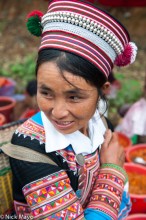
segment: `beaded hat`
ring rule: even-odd
[[[73,53],[84,58],[93,64],[107,77],[112,70],[114,64],[118,66],[125,66],[134,62],[136,55],[137,51],[137,47],[134,43],[130,42],[130,38],[128,33],[126,29],[114,18],[106,12],[100,9],[94,5],[86,1],[80,0],[52,0],[49,4],[47,13],[44,15],[38,11],[31,12],[28,16],[27,25],[29,31],[33,34],[37,36],[41,36],[41,44],[39,50],[47,48],[57,49]]]

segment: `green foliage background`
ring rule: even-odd
[[[7,68],[2,68],[0,71],[0,76],[8,77],[11,78],[17,82],[16,88],[16,92],[21,93],[23,93],[28,82],[33,79],[35,78],[35,66],[36,62],[35,57],[32,53],[32,55],[27,56],[20,62],[18,62],[10,64],[9,65]]]
[[[120,81],[121,85],[121,89],[117,92],[116,98],[112,99],[109,100],[109,112],[112,113],[117,113],[120,108],[126,104],[131,104],[137,101],[142,95],[142,87],[139,81],[135,79],[128,79],[126,75],[120,73],[116,73],[115,75],[116,79]]]

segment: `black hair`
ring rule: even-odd
[[[29,81],[26,87],[26,92],[32,97],[37,94],[37,80],[35,79],[30,81]]]
[[[55,49],[51,49],[47,48],[47,49],[40,50],[38,54],[38,57],[36,65],[36,76],[39,66],[43,63],[49,61],[55,61],[56,64],[63,76],[65,78],[63,74],[64,71],[67,71],[77,76],[83,77],[87,82],[96,87],[99,93],[100,98],[104,100],[106,104],[106,110],[107,108],[107,102],[106,98],[103,94],[101,90],[102,87],[107,80],[103,73],[96,67],[91,63],[83,58],[76,55],[68,52]]]

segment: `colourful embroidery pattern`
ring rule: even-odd
[[[62,149],[64,150],[58,150],[57,153],[62,156],[67,163],[69,167],[70,170],[77,172],[77,166],[75,158],[75,155],[73,151],[72,150],[64,149],[66,150]]]
[[[34,219],[41,219],[42,217],[45,219],[52,219],[53,214],[55,216],[61,219],[69,219],[67,220],[73,219],[83,214],[83,210],[81,205],[70,185],[70,181],[68,177],[67,176],[66,172],[62,171],[55,173],[46,177],[42,178],[23,187],[23,192],[26,198],[28,204],[31,208],[31,209]]]
[[[124,186],[125,178],[126,178],[124,174],[117,170],[113,168],[109,168],[108,167],[100,169],[100,172],[98,176],[98,179],[103,179],[101,180],[106,179],[107,179],[112,181],[116,183],[123,188]]]
[[[83,207],[85,208],[88,202],[89,202],[89,198],[91,194],[95,180],[97,177],[99,166],[99,162],[98,153],[97,151],[91,155],[89,155],[85,156],[85,164],[82,172],[83,172],[85,177],[84,184],[82,190],[82,195],[80,201]]]
[[[88,198],[90,195],[90,193],[96,177],[97,177],[97,171],[99,167],[98,154],[97,152],[90,155],[85,156],[85,168],[84,170],[86,177],[83,189],[82,190],[82,197],[80,202],[85,208],[85,206],[89,199]],[[45,142],[45,133],[43,127],[36,122],[30,119],[29,119],[21,126],[20,126],[18,130],[19,134],[23,134],[24,137],[28,136],[32,139],[36,139],[40,142]],[[65,161],[68,163],[69,169],[77,173],[79,166],[76,162],[75,155],[73,151],[68,149],[65,149],[57,151],[57,155],[58,154],[63,157],[64,161]]]
[[[104,211],[106,213],[112,217],[112,219],[117,219],[117,217],[119,210],[120,203],[124,185],[124,181],[125,179],[124,175],[116,170],[107,168],[102,168],[101,170],[100,168],[100,172],[98,175],[98,179],[97,179],[93,189],[92,195],[90,199],[90,201],[88,205],[88,208],[91,208]]]
[[[85,175],[84,183],[83,187],[81,191],[82,192],[81,195],[80,201],[81,205],[85,208],[88,201],[89,203],[90,192],[92,191],[93,185],[97,177],[99,166],[99,162],[98,153],[96,150],[96,152],[89,155],[84,156],[85,160],[85,164],[83,169],[82,170],[84,177]],[[80,171],[80,166],[78,165],[76,161],[74,152],[70,150],[66,149],[64,150],[60,150],[56,152],[60,155],[61,155],[68,164],[69,168],[74,171],[77,172],[78,168]]]
[[[27,204],[15,201],[14,200],[14,205],[16,214],[19,220],[20,219],[33,219],[33,218],[31,214],[31,210],[29,206]],[[27,218],[25,217],[30,216]]]
[[[70,185],[70,181],[67,175],[64,171],[57,172],[26,185],[23,189],[24,194],[26,198],[28,204],[31,208],[31,212],[27,205],[15,205],[18,214],[21,213],[25,213],[29,215],[28,213],[32,213],[34,219],[42,219],[54,220],[58,219],[60,220],[83,219],[83,208],[91,208],[103,211],[112,217],[112,219],[117,219],[117,213],[118,213],[121,196],[124,184],[124,178],[125,178],[123,174],[111,168],[101,168],[99,174],[99,163],[98,152],[93,153],[93,154],[85,156],[85,164],[83,168],[83,171],[85,175],[85,179],[80,200],[78,200],[75,193],[72,189]],[[37,139],[40,143],[45,143],[45,133],[43,127],[36,122],[30,119],[18,128],[18,135],[23,134],[24,138],[28,136],[32,139]],[[76,161],[74,151],[67,149],[66,149],[55,152],[64,158],[62,159],[68,163],[69,169],[77,173],[80,168]],[[92,197],[90,198],[93,189]]]
[[[45,143],[45,132],[43,127],[35,122],[33,120],[29,119],[20,126],[17,131],[18,133],[18,135],[24,134],[22,135],[25,137],[29,136],[31,139],[36,139],[41,143]]]

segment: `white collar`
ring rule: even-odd
[[[96,110],[95,114],[94,115],[89,121],[89,134],[90,138],[86,136],[79,131],[75,131],[74,133],[64,135],[57,131],[50,121],[47,118],[43,112],[41,112],[42,120],[44,126],[46,142],[45,145],[45,149],[47,153],[59,150],[64,149],[70,145],[71,144],[73,149],[76,155],[77,154],[81,153],[84,155],[90,154],[94,152],[103,142],[104,140],[104,136],[103,136],[106,130],[106,129],[101,119],[98,111]]]

